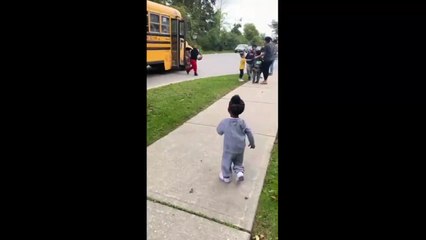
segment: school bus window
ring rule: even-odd
[[[179,21],[172,21],[172,25],[173,25],[171,29],[173,35],[178,34],[177,29],[177,25],[178,27],[177,22]]]
[[[150,26],[151,32],[160,32],[160,22],[159,15],[154,14],[150,14]]]
[[[169,33],[169,18],[164,16],[162,16],[162,24],[161,22],[162,33]]]
[[[180,35],[184,35],[185,29],[184,22],[180,22]]]

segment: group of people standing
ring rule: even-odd
[[[255,44],[252,45],[252,49],[246,54],[243,52],[239,53],[241,57],[239,69],[240,71],[239,80],[243,82],[244,68],[246,70],[249,82],[251,79],[253,83],[259,83],[262,73],[264,79],[260,84],[267,84],[268,77],[273,74],[273,66],[274,62],[278,57],[278,47],[277,40],[272,41],[272,37],[266,37],[264,47],[259,50]],[[197,61],[201,60],[202,56],[198,48],[194,47],[194,48],[185,48],[185,53],[186,71],[188,75],[192,69],[194,72],[194,76],[198,76],[198,72]]]
[[[261,76],[259,75],[263,74],[264,80],[260,84],[267,84],[268,76],[273,74],[273,65],[278,56],[278,48],[276,39],[273,42],[271,37],[266,37],[264,46],[261,50],[257,50],[257,46],[252,44],[252,48],[245,56],[244,52],[240,53],[241,58],[240,65],[240,71],[239,80],[244,81],[242,78],[244,74],[244,67],[246,67],[247,74],[248,76],[248,80],[252,80],[253,83],[258,83]]]

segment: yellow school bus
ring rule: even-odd
[[[190,47],[186,41],[186,25],[179,11],[171,7],[150,1],[147,1],[147,65],[154,67],[160,67],[160,69],[168,70],[173,69],[184,69],[185,65],[184,51],[186,47]]]

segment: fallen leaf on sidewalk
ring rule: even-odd
[[[192,187],[189,192],[189,193],[193,193],[194,191]]]

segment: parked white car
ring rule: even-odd
[[[236,45],[238,46],[234,49],[235,53],[240,52],[248,52],[249,47],[248,44],[238,44],[240,45]]]

